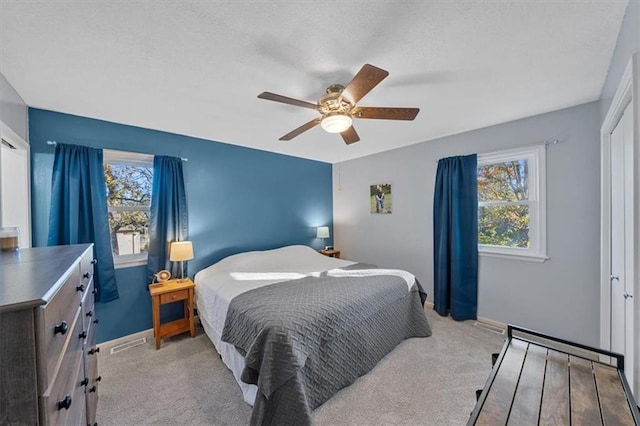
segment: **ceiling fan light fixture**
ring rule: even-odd
[[[326,116],[322,119],[321,124],[322,129],[329,133],[341,133],[351,127],[352,123],[352,119],[350,115],[339,113],[334,113]]]

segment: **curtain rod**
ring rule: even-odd
[[[46,140],[47,145],[56,146],[57,144],[57,142],[56,141],[52,141],[48,140],[47,142]],[[188,158],[184,157],[180,157],[180,158],[183,162],[187,162],[188,160]]]
[[[514,149],[522,148],[530,146],[535,146],[544,145],[546,149],[550,145],[555,145],[560,143],[560,139],[552,139],[554,140],[549,140],[542,142],[536,142],[524,144],[508,147],[498,148],[488,152],[476,153],[476,154],[480,155],[488,153],[492,153]],[[438,163],[439,159],[436,159],[435,162]],[[463,153],[459,155],[464,155]]]

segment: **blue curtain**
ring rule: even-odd
[[[150,214],[148,260],[147,268],[148,282],[152,282],[154,274],[164,269],[171,271],[172,278],[180,275],[178,262],[169,262],[169,247],[171,242],[187,240],[188,236],[188,216],[186,196],[183,175],[182,159],[164,156],[154,156],[152,196]]]
[[[468,156],[460,156],[441,159],[438,163],[434,196],[434,308],[441,316],[450,313],[455,320],[477,319],[478,255],[477,239],[478,231],[477,163],[477,156],[473,154]]]
[[[119,298],[114,269],[108,219],[105,178],[103,164],[103,150],[80,146],[57,143],[53,167],[48,242],[48,246],[68,244],[93,243],[95,257],[97,261],[94,277],[94,284],[97,291],[96,300],[100,302],[109,302]]]

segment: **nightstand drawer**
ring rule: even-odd
[[[176,301],[188,299],[189,295],[189,293],[187,289],[183,289],[185,290],[181,290],[168,293],[160,295],[160,302],[161,304],[170,303]]]

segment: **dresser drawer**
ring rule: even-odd
[[[89,326],[96,320],[95,311],[95,296],[93,292],[94,288],[93,278],[89,283],[85,290],[81,304],[82,308],[82,312],[81,316],[84,324],[83,329],[85,331],[89,330]]]
[[[94,275],[94,264],[95,262],[93,256],[93,250],[88,250],[83,256],[80,262],[80,271],[82,282],[86,287]]]
[[[84,420],[86,409],[85,404],[83,380],[84,376],[82,354],[84,340],[80,315],[80,308],[76,307],[73,328],[69,333],[69,342],[60,361],[60,366],[55,377],[51,380],[51,384],[42,395],[40,404],[43,423],[55,425],[62,424],[79,424],[77,419]]]
[[[43,415],[43,424],[54,425],[80,425],[85,424],[86,418],[86,401],[84,393],[86,389],[82,383],[83,373],[82,362],[79,362],[76,371],[73,375],[73,380],[69,380],[66,384],[66,391],[62,391],[55,396],[42,397],[41,411]],[[65,403],[69,403],[68,408],[59,407],[59,403]]]
[[[73,337],[71,333],[75,318],[78,314],[83,291],[80,287],[80,268],[76,265],[68,277],[47,305],[39,308],[38,321],[41,325],[38,345],[40,354],[41,376],[40,388],[42,392],[48,388],[51,382],[64,347],[67,340]]]
[[[88,331],[87,336],[84,347],[85,356],[85,360],[89,361],[93,361],[97,360],[98,354],[100,350],[96,343],[96,329],[95,324],[92,323]],[[87,366],[87,375],[90,371],[89,366]],[[88,378],[91,380],[94,378],[90,377]],[[96,370],[94,373],[98,371]]]
[[[95,324],[92,323],[89,329],[87,341],[85,343],[85,376],[88,382],[85,392],[86,397],[87,413],[86,423],[91,425],[95,423],[95,417],[98,400],[98,389],[102,379],[98,373],[98,349],[95,340],[95,333],[96,329]]]
[[[160,295],[160,303],[163,304],[170,303],[176,301],[188,299],[189,291],[188,289],[183,289],[185,290],[181,290],[168,293]]]

